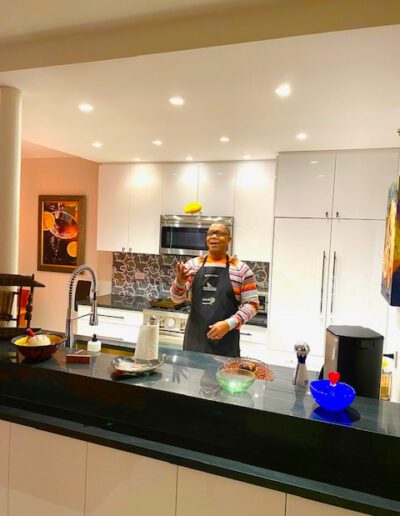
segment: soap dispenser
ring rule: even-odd
[[[100,352],[101,350],[101,341],[98,340],[96,334],[94,334],[92,338],[88,343],[87,346],[87,350],[89,351],[96,352]]]

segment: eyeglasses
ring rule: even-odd
[[[229,234],[225,232],[219,231],[208,231],[207,233],[207,237],[210,237],[214,235],[218,237],[219,238],[225,236],[229,236]]]

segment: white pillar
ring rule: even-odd
[[[18,249],[19,227],[20,181],[21,167],[21,115],[22,109],[21,92],[17,89],[0,85],[0,273],[18,274]]]

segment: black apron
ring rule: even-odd
[[[187,350],[232,357],[240,357],[239,341],[240,337],[240,331],[235,329],[229,331],[222,339],[212,340],[206,338],[210,325],[230,317],[238,310],[238,303],[235,296],[229,274],[229,256],[226,257],[226,267],[204,267],[208,256],[206,256],[201,267],[194,277],[192,285],[192,298],[191,309],[186,327],[183,349]]]

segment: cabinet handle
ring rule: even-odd
[[[328,218],[328,211],[326,211],[325,214],[326,218]]]
[[[331,301],[331,303],[330,312],[332,316],[334,304],[335,284],[336,267],[337,259],[336,250],[334,253],[333,269],[332,276]]]
[[[122,342],[125,340],[122,338],[112,337],[106,336],[98,335],[96,336],[100,339],[105,339],[111,341],[115,341]]]
[[[322,317],[323,303],[324,283],[325,269],[326,253],[324,250],[323,253],[322,268],[321,287],[320,306],[320,314]]]
[[[122,247],[122,252],[125,252],[125,247]]]
[[[339,218],[339,213],[337,210],[336,214],[336,218]]]
[[[132,252],[132,248],[130,246],[129,251],[130,254]]]
[[[120,316],[110,315],[98,313],[98,316],[101,317],[109,318],[114,319],[119,319],[124,320],[125,318],[124,316]]]

